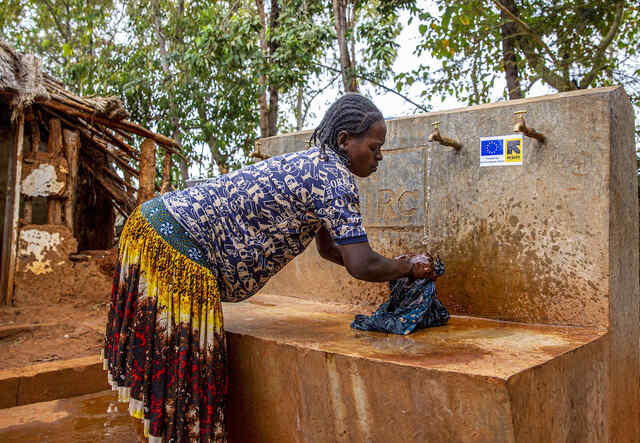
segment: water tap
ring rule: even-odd
[[[514,131],[520,132],[529,137],[533,138],[537,140],[541,143],[545,143],[546,137],[542,133],[538,132],[534,129],[527,126],[524,119],[524,115],[528,112],[525,110],[514,112],[514,118],[515,122],[514,127]]]
[[[461,143],[455,140],[441,135],[439,130],[440,120],[432,123],[434,130],[429,137],[428,140],[437,142],[442,145],[451,147],[457,150],[461,149],[462,145]]]

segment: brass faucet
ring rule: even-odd
[[[524,119],[524,115],[528,112],[525,110],[514,112],[515,120],[514,131],[520,132],[529,137],[534,138],[541,143],[545,143],[546,138],[543,133],[538,132],[534,129],[527,126]]]
[[[261,152],[261,143],[260,139],[255,141],[254,150],[249,155],[249,157],[254,158],[260,160],[264,160],[270,158],[270,156]]]
[[[439,129],[440,121],[437,121],[432,123],[434,130],[427,140],[434,141],[439,143],[442,145],[453,147],[454,149],[459,150],[462,148],[462,144],[455,140],[447,137],[441,136]]]

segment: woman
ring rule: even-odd
[[[311,139],[318,147],[272,158],[220,177],[211,182],[158,197],[141,205],[130,217],[121,235],[119,254],[106,333],[104,356],[110,382],[122,401],[128,401],[131,415],[142,420],[150,441],[225,441],[224,404],[227,391],[226,352],[221,301],[239,302],[253,295],[276,273],[304,249],[314,237],[321,257],[345,267],[353,277],[368,281],[388,281],[404,276],[419,278],[427,276],[431,270],[418,263],[412,265],[407,259],[387,259],[370,248],[360,215],[358,188],[353,176],[366,177],[376,171],[386,135],[386,126],[382,115],[372,102],[359,94],[346,94],[330,107]]]

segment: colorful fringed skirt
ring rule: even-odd
[[[121,401],[128,402],[130,414],[144,421],[145,433],[151,442],[171,441],[180,442],[192,441],[209,442],[225,441],[224,407],[228,383],[226,368],[226,347],[219,291],[215,276],[203,250],[195,244],[188,234],[168,212],[159,197],[143,204],[130,216],[121,234],[119,258],[116,268],[105,338],[104,361],[110,383]]]

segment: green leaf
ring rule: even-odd
[[[62,46],[62,50],[63,56],[67,57],[71,57],[73,54],[73,50],[71,46],[67,43],[64,43]]]

